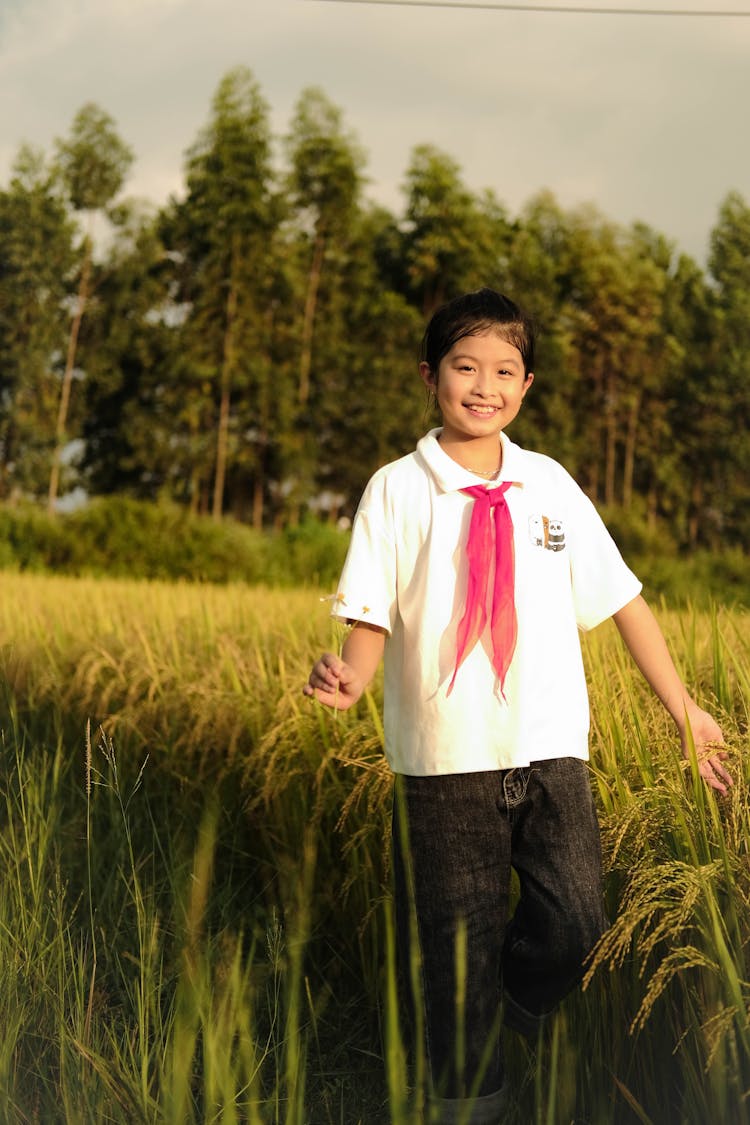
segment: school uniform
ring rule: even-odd
[[[334,613],[344,619],[367,621],[388,631],[384,657],[384,720],[386,757],[395,773],[426,775],[509,768],[560,756],[588,759],[589,708],[578,631],[592,629],[639,594],[641,584],[627,566],[593,505],[564,468],[549,457],[522,449],[502,434],[502,468],[498,479],[486,485],[490,489],[512,482],[505,494],[513,524],[518,640],[504,687],[500,692],[485,637],[466,658],[448,695],[455,660],[457,627],[466,595],[465,545],[473,500],[460,490],[477,484],[478,478],[447,456],[437,440],[439,428],[422,437],[414,452],[380,469],[367,484],[355,519],[349,551],[339,584]]]
[[[549,457],[522,449],[501,433],[502,465],[498,478],[488,484],[449,458],[438,443],[439,428],[422,437],[414,452],[380,469],[368,483],[359,505],[333,611],[340,619],[365,621],[387,630],[384,658],[384,751],[396,777],[393,844],[399,943],[408,958],[410,910],[415,912],[424,980],[425,1037],[436,1096],[460,1107],[478,1074],[488,1122],[498,1110],[503,1078],[498,1015],[502,1001],[507,1021],[529,1033],[580,977],[582,961],[606,926],[602,905],[599,836],[587,772],[589,707],[578,631],[594,628],[639,595],[641,584],[625,563],[592,503],[562,466]],[[512,523],[516,636],[513,656],[500,681],[489,627],[456,668],[457,636],[469,580],[466,546],[475,498],[461,490],[479,485],[502,489]],[[466,936],[465,1029],[457,1029],[455,945],[459,928]],[[513,919],[507,920],[510,868],[518,870],[522,894]],[[462,1063],[455,1058],[458,1035],[465,1048]]]

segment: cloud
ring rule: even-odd
[[[24,139],[48,149],[55,136],[65,134],[79,105],[92,99],[112,114],[137,158],[128,189],[159,202],[180,189],[183,154],[208,116],[211,97],[223,73],[240,63],[253,70],[270,105],[274,133],[285,132],[296,100],[307,85],[319,85],[338,106],[369,155],[370,192],[391,207],[400,206],[400,187],[413,146],[429,141],[455,158],[473,190],[490,187],[514,210],[539,189],[549,187],[565,205],[591,200],[616,221],[646,220],[700,257],[721,199],[730,188],[750,192],[750,151],[744,142],[750,47],[750,21],[644,19],[381,7],[325,3],[316,0],[19,0],[5,0],[0,18],[0,94],[8,123],[0,150],[0,183]]]

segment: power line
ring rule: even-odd
[[[750,10],[672,9],[605,7],[582,5],[567,5],[506,3],[484,2],[480,0],[469,0],[465,3],[460,0],[318,0],[318,2],[348,4],[367,4],[371,5],[457,9],[472,9],[540,13],[634,16],[725,18],[743,18],[750,17]]]

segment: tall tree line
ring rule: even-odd
[[[365,198],[366,155],[336,106],[317,88],[302,91],[286,137],[272,136],[266,101],[250,70],[238,68],[221,79],[204,126],[185,156],[185,192],[157,211],[121,198],[132,154],[106,112],[85,105],[49,156],[23,148],[0,200],[0,501],[34,498],[54,506],[60,493],[79,485],[89,493],[172,499],[219,520],[227,512],[258,527],[295,522],[311,511],[330,519],[353,510],[364,482],[377,466],[410,450],[430,418],[416,374],[416,354],[425,319],[440,302],[464,290],[489,284],[510,294],[533,313],[541,330],[536,382],[514,431],[520,441],[561,459],[596,501],[633,508],[653,526],[663,522],[681,546],[747,544],[750,374],[750,208],[736,191],[727,196],[716,219],[707,272],[645,224],[622,227],[588,205],[565,211],[550,192],[542,192],[511,217],[497,195],[469,191],[454,160],[429,145],[416,146],[404,174],[404,210],[399,216]]]

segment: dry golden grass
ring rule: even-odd
[[[390,776],[382,756],[379,683],[355,710],[336,716],[301,696],[313,655],[340,642],[317,592],[5,575],[0,610],[0,682],[5,686],[5,824],[0,830],[1,861],[13,876],[0,899],[0,963],[25,965],[28,993],[0,983],[0,1012],[8,1031],[0,1056],[0,1120],[33,1120],[32,1103],[18,1092],[22,1075],[33,1074],[38,1104],[76,1109],[75,1084],[89,1080],[84,1120],[208,1121],[205,1098],[244,1105],[222,1121],[386,1121],[372,1077],[351,1079],[354,1054],[339,1058],[363,1013],[393,994],[388,948],[388,847]],[[678,1125],[742,1121],[750,1088],[750,808],[747,755],[750,643],[747,614],[737,610],[676,613],[658,612],[686,682],[723,723],[737,784],[723,801],[696,784],[690,763],[682,762],[670,722],[639,679],[613,628],[605,625],[584,641],[592,704],[592,780],[599,804],[612,926],[595,953],[586,991],[564,1012],[553,1040],[558,1079],[569,1084],[559,1106],[579,1104],[596,1124],[637,1120]],[[514,1123],[559,1120],[543,1067],[517,1052],[509,1059],[521,1086]],[[386,1059],[398,1124],[411,1125],[397,1049],[376,1037],[367,1050]],[[41,1076],[33,1047],[41,1026],[46,1047],[38,1056],[65,1060]],[[343,1038],[333,1018],[344,1011],[351,1022]],[[87,721],[96,735],[85,769]]]

